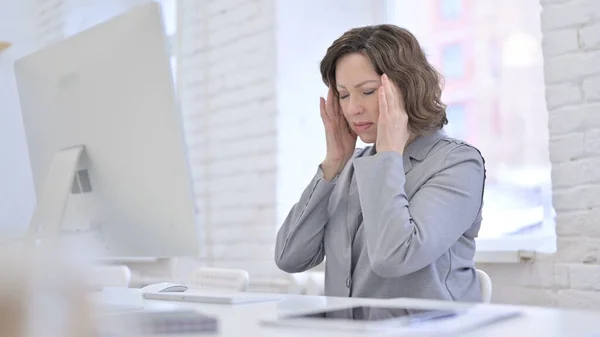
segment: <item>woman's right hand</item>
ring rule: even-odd
[[[324,124],[326,136],[326,157],[321,166],[325,180],[331,181],[335,176],[341,172],[347,162],[353,154],[356,146],[357,136],[350,128],[341,110],[337,97],[332,88],[329,88],[327,100],[320,98],[320,113]]]

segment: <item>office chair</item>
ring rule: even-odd
[[[191,275],[189,285],[194,288],[204,288],[223,289],[243,292],[247,290],[249,282],[249,275],[247,271],[239,269],[225,269],[221,268],[199,267],[194,270]]]
[[[484,303],[490,303],[492,294],[492,283],[491,279],[488,274],[481,270],[477,269],[476,268],[476,272],[480,283],[480,287],[482,292],[482,298]]]
[[[90,271],[90,275],[88,275],[90,282],[94,285],[106,287],[120,287],[127,288],[130,284],[132,276],[130,270],[127,266],[123,265],[99,265],[97,266],[93,266]]]

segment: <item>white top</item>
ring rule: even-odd
[[[257,303],[234,305],[160,301],[154,300],[141,300],[141,295],[138,290],[119,290],[122,295],[122,291],[130,292],[128,298],[138,296],[146,309],[155,310],[194,308],[204,314],[218,318],[219,322],[219,336],[254,336],[269,337],[294,336],[305,337],[309,335],[313,337],[324,335],[332,337],[361,335],[365,334],[338,331],[278,327],[266,326],[258,322],[264,320],[273,319],[282,314],[290,314],[318,309],[338,308],[344,306],[356,304],[388,305],[425,306],[431,306],[449,308],[460,308],[465,305],[452,302],[447,302],[412,299],[395,299],[391,300],[379,299],[344,298],[312,296],[284,295],[284,300]],[[587,337],[600,336],[600,325],[598,321],[598,314],[593,312],[552,308],[544,308],[487,304],[481,304],[486,307],[505,308],[515,308],[523,312],[521,316],[487,326],[460,336],[493,337],[517,337],[522,336],[529,337],[533,336],[556,337],[560,336],[577,337]]]

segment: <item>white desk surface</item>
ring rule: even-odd
[[[456,308],[462,305],[456,303],[409,299],[395,299],[389,300],[322,297],[317,296],[283,295],[284,299],[279,301],[234,305],[142,300],[138,289],[121,289],[121,295],[111,294],[112,299],[116,295],[122,299],[125,291],[130,300],[138,297],[146,309],[187,309],[192,308],[206,314],[216,316],[219,320],[219,333],[212,336],[248,336],[275,337],[290,336],[309,337],[326,336],[331,337],[360,335],[365,336],[370,334],[319,330],[287,328],[266,326],[259,323],[260,319],[267,319],[276,317],[280,314],[319,309],[335,308],[355,304],[387,304],[421,306],[433,305],[437,307],[442,306],[450,308]],[[499,307],[517,308],[525,313],[521,316],[487,326],[462,335],[466,337],[518,337],[522,336],[531,337],[600,337],[600,312],[537,307],[493,305]]]

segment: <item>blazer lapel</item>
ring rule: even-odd
[[[424,160],[427,155],[438,141],[442,139],[445,135],[444,130],[439,130],[427,135],[423,135],[416,138],[406,147],[403,158],[404,171],[406,175],[412,168],[413,164],[412,159],[419,161]]]
[[[353,173],[348,193],[348,205],[346,217],[346,221],[349,239],[351,246],[353,242],[359,223],[357,223],[359,213],[361,212],[360,201],[358,193],[356,178]]]
[[[350,164],[342,171],[336,184],[337,186],[330,198],[329,207],[330,214],[332,214],[332,218],[329,219],[333,221],[327,226],[335,226],[335,232],[339,231],[339,235],[345,234],[345,237],[338,237],[336,244],[346,249],[337,251],[336,254],[341,254],[340,258],[348,262],[348,268],[351,255],[350,245],[352,238],[348,226],[348,217],[350,205],[350,193],[354,172],[353,164]]]
[[[344,177],[345,187],[342,192],[346,196],[340,200],[346,206],[345,224],[350,251],[353,243],[356,232],[361,220],[361,216],[360,198],[359,200],[356,178],[354,174],[354,167],[352,162],[348,167]],[[375,154],[375,150],[374,147],[367,147],[356,157],[370,156]]]
[[[412,163],[410,155],[404,155],[403,157],[403,161],[404,173],[407,174],[412,168]]]

